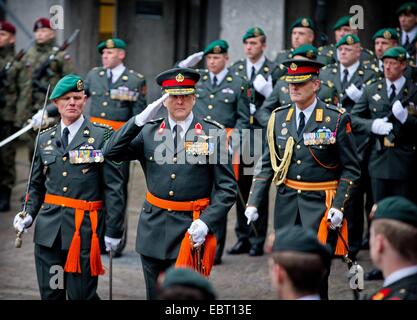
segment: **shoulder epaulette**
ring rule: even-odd
[[[109,129],[113,130],[113,128],[109,125],[97,122],[93,122],[92,121],[93,125],[107,129]]]
[[[338,112],[342,114],[346,112],[346,109],[341,107],[337,107],[337,106],[331,104],[325,103],[325,105],[328,109]]]
[[[203,120],[208,123],[212,124],[220,128],[221,129],[225,129],[225,127],[223,125],[212,119],[210,119],[204,118]]]
[[[278,107],[271,112],[274,112],[287,109],[287,108],[291,107],[292,104],[291,103],[283,106]]]
[[[164,117],[160,117],[162,118],[153,119],[147,122],[147,123],[151,123],[152,124],[162,122],[160,121],[164,120]]]
[[[40,132],[40,134],[42,134],[51,130],[52,129],[56,128],[58,124],[56,124],[51,127],[45,129]]]

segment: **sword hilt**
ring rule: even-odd
[[[24,230],[20,231],[17,231],[17,236],[15,240],[15,248],[21,248],[22,244],[22,236],[24,232]],[[24,211],[22,211],[18,213],[19,215],[22,219],[26,217],[27,213]]]

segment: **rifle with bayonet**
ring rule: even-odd
[[[56,47],[52,53],[33,73],[32,80],[32,86],[33,90],[39,92],[46,93],[47,87],[41,84],[41,79],[45,77],[45,76],[52,77],[54,73],[51,69],[52,62],[56,60],[56,56],[61,52],[65,51],[75,39],[80,31],[79,29],[76,29],[64,42],[60,47]]]

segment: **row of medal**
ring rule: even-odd
[[[110,95],[111,99],[115,100],[126,101],[137,101],[139,94],[139,92],[130,90],[126,87],[118,87],[120,88],[110,90]]]
[[[73,150],[69,151],[69,159],[71,164],[75,164],[94,163],[99,163],[104,161],[104,157],[102,152],[101,150],[81,149],[79,150]]]
[[[308,133],[304,133],[303,136],[304,144],[307,145],[324,145],[335,144],[336,140],[336,132],[332,132],[330,129],[325,128],[317,130],[317,132]]]

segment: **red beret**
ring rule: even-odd
[[[0,21],[0,30],[6,31],[10,33],[14,34],[16,33],[16,29],[14,25],[7,21]]]
[[[49,19],[45,18],[39,18],[35,23],[33,29],[34,33],[37,29],[42,28],[47,28],[52,29]]]

